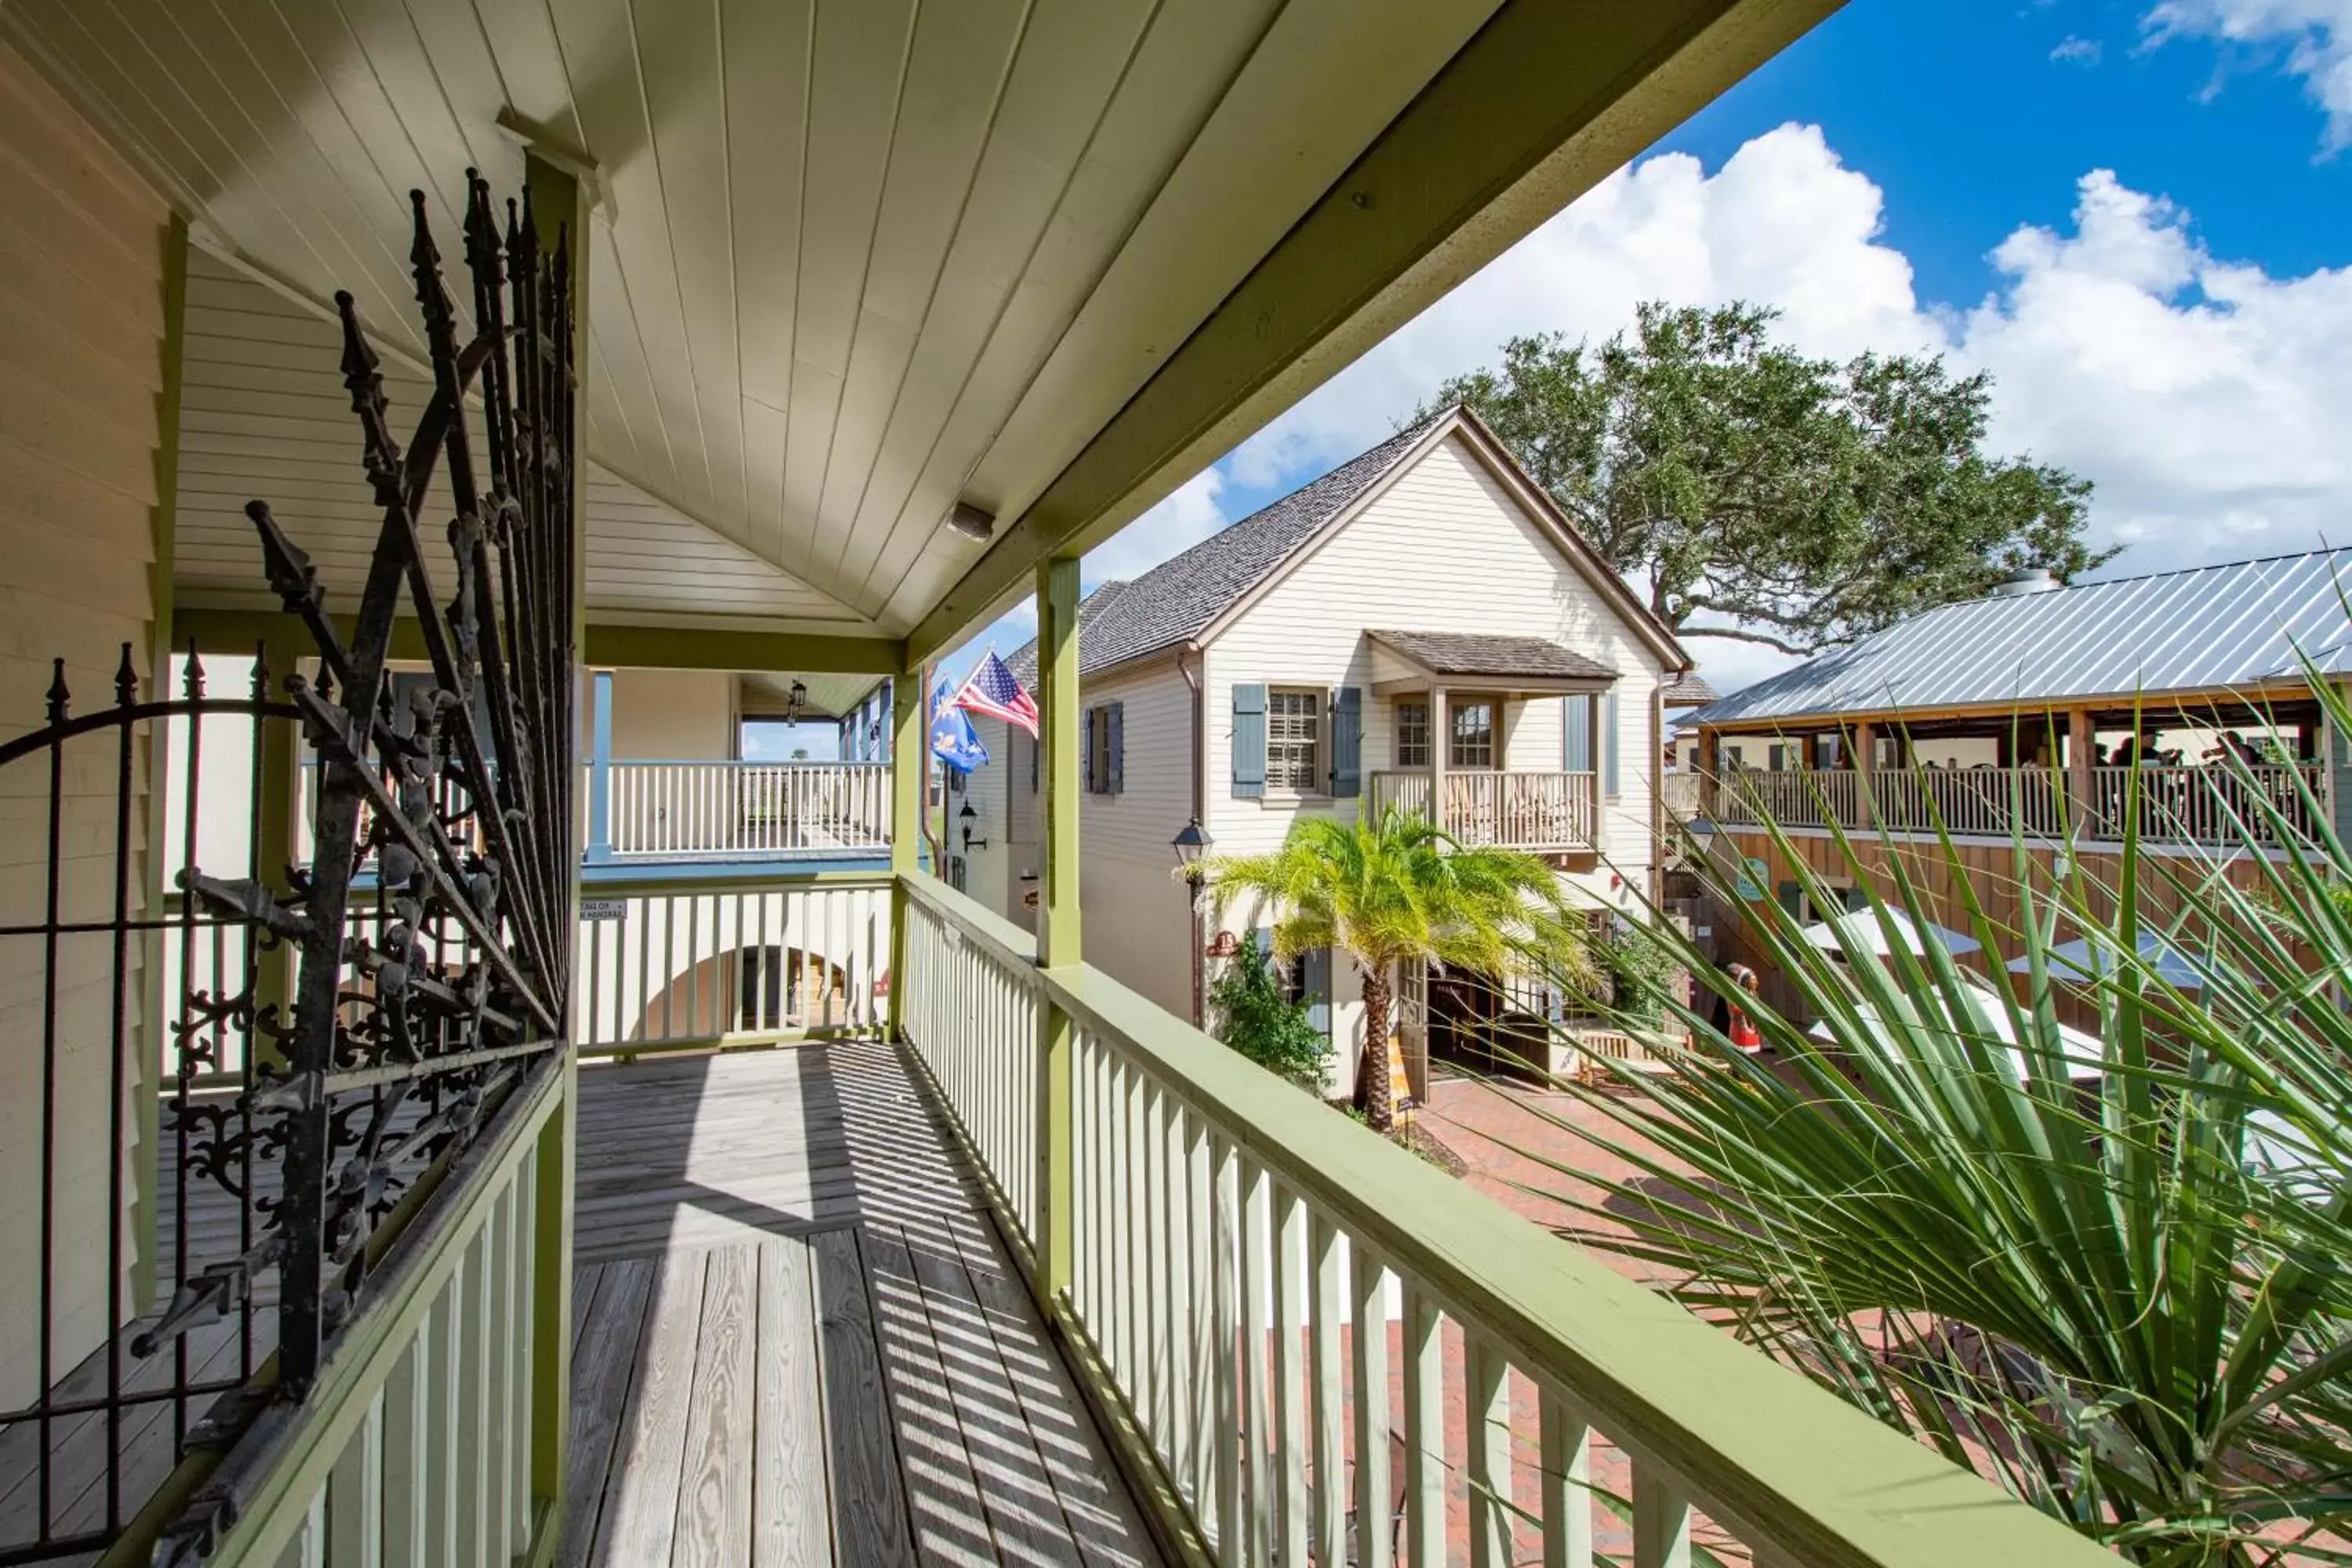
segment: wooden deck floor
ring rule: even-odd
[[[893,1047],[846,1042],[759,1053],[587,1068],[581,1074],[573,1435],[561,1563],[648,1568],[667,1564],[893,1568],[899,1564],[1155,1564],[1159,1560],[948,1136]]]

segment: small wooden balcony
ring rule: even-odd
[[[1371,805],[1376,811],[1393,807],[1431,819],[1465,846],[1506,847],[1540,853],[1590,853],[1599,848],[1601,817],[1598,773],[1536,770],[1459,770],[1437,774],[1417,770],[1374,772],[1371,780]],[[1443,795],[1444,812],[1433,809],[1433,797]]]
[[[887,851],[890,840],[889,766],[872,763],[773,763],[610,759],[589,764],[590,831],[586,851],[593,863],[604,861],[712,860],[874,856]]]

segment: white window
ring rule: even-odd
[[[1452,702],[1449,706],[1451,722],[1448,767],[1458,769],[1492,769],[1495,765],[1496,704],[1491,700],[1475,700]]]
[[[1319,792],[1324,783],[1319,756],[1321,694],[1314,689],[1274,689],[1267,694],[1265,783],[1267,789],[1302,794]]]
[[[1400,769],[1426,768],[1430,763],[1430,710],[1426,700],[1398,700],[1394,708],[1395,728],[1395,763]]]

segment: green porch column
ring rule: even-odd
[[[891,683],[890,757],[892,778],[891,865],[893,875],[889,970],[889,1026],[892,1038],[903,1040],[908,986],[906,979],[907,926],[905,883],[919,874],[928,753],[924,744],[920,668],[894,676]]]
[[[1062,554],[1040,563],[1036,574],[1041,726],[1040,786],[1045,817],[1036,952],[1042,968],[1075,967],[1082,962],[1079,861],[1081,758],[1080,649],[1077,618],[1080,593],[1079,557]],[[1039,1232],[1032,1289],[1047,1310],[1072,1282],[1074,1020],[1049,1003],[1041,1005],[1037,1094],[1036,1183]]]
[[[572,1312],[577,1089],[577,1053],[565,1049],[559,1101],[538,1135],[532,1322],[530,1326],[532,1487],[542,1537],[560,1533],[570,1428]],[[551,250],[561,232],[567,242],[572,327],[572,451],[583,460],[587,454],[591,237],[591,193],[573,171],[531,151],[525,157],[525,183],[541,246]],[[565,776],[575,795],[565,815],[576,832],[584,816],[581,758],[591,697],[585,665],[588,645],[586,595],[586,463],[575,462],[572,474],[571,625],[563,629],[572,677],[572,733],[562,738],[567,749]],[[560,936],[576,963],[581,857],[570,856],[568,892]],[[552,1549],[549,1538],[535,1542],[534,1561],[549,1561]]]

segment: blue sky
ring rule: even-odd
[[[1781,308],[1784,335],[1813,353],[1933,351],[1996,377],[1992,445],[2069,466],[2095,481],[2093,534],[2127,548],[2110,572],[2133,573],[2301,549],[2352,531],[2352,0],[1854,0],[1826,23],[1087,558],[1087,582],[1133,575],[1379,440],[1445,374],[1488,362],[1505,335],[1538,330],[1603,338],[1644,298],[1703,304],[1740,297]],[[1787,661],[1738,643],[1701,637],[1691,645],[1718,685],[1736,686]],[[983,634],[950,668],[959,674],[989,642],[1008,652],[1030,633],[1025,605]]]

